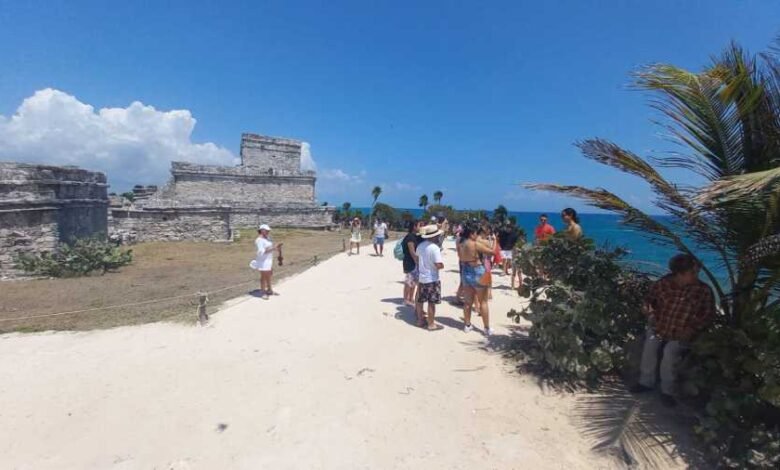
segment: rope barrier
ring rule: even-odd
[[[219,288],[215,290],[206,292],[201,291],[193,293],[157,299],[115,305],[104,307],[100,307],[62,312],[7,318],[0,318],[0,322],[21,321],[42,318],[53,317],[72,314],[92,312],[106,310],[150,304],[192,297],[198,297],[204,295],[209,296],[232,289],[257,283],[256,279]],[[304,263],[315,267],[319,262],[319,257],[336,254],[344,252],[341,250],[336,250],[319,254],[307,259],[309,263],[305,263],[306,260],[298,260],[286,263],[284,266],[293,266]]]

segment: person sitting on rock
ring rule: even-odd
[[[639,383],[631,390],[636,393],[650,391],[655,387],[659,348],[663,348],[660,370],[661,388],[661,399],[665,405],[672,406],[676,403],[674,397],[674,387],[677,367],[682,353],[687,348],[690,341],[713,321],[715,313],[715,302],[711,287],[700,280],[698,276],[701,266],[693,256],[688,254],[676,254],[669,262],[670,273],[654,283],[646,299],[644,310],[649,319],[641,362]]]

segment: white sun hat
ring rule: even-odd
[[[419,236],[424,239],[432,238],[441,235],[443,232],[437,225],[434,224],[423,227],[421,230],[420,228]]]
[[[263,224],[259,226],[259,230],[262,230],[271,231],[271,227],[266,224]]]

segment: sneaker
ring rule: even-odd
[[[493,335],[493,330],[490,328],[486,328],[485,331],[485,336],[489,337]]]
[[[464,325],[463,330],[466,333],[471,332],[473,328],[473,326],[469,324],[470,325]]]

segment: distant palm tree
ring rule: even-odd
[[[351,207],[351,203],[349,202],[344,202],[342,205],[342,209],[344,213],[348,213],[350,211]]]
[[[428,196],[424,194],[419,198],[419,206],[423,208],[425,210],[427,210],[428,202]]]
[[[373,203],[372,205],[376,204],[377,201],[382,192],[382,188],[380,186],[376,186],[372,189],[371,193],[373,198]]]
[[[441,191],[437,191],[433,193],[433,198],[436,204],[440,205],[443,197],[443,192]]]

